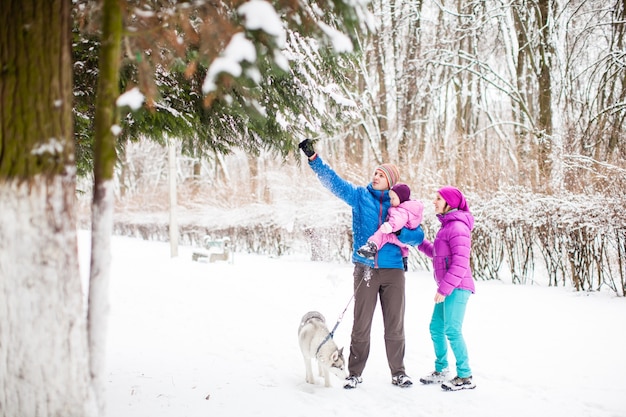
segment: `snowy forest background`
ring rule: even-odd
[[[288,108],[281,109],[276,136],[283,139],[267,146],[258,146],[264,135],[246,129],[194,130],[195,110],[182,104],[185,91],[168,71],[157,72],[156,86],[171,82],[169,93],[158,96],[150,117],[128,114],[128,136],[121,138],[115,177],[115,233],[169,240],[170,174],[175,172],[177,188],[176,206],[181,244],[199,245],[203,235],[231,238],[238,249],[279,255],[303,249],[311,252],[312,259],[348,260],[351,252],[350,211],[321,187],[296,149],[297,142],[309,136],[317,140],[316,149],[342,176],[358,184],[367,184],[375,165],[388,161],[399,165],[402,181],[411,185],[413,197],[425,201],[427,236],[432,237],[437,225],[430,203],[437,188],[450,183],[467,192],[476,221],[472,262],[477,279],[509,279],[516,283],[532,283],[535,269],[546,270],[550,285],[569,285],[584,291],[606,288],[620,296],[626,295],[626,216],[623,211],[626,174],[624,134],[626,111],[625,59],[626,7],[622,1],[549,1],[504,3],[496,1],[437,2],[431,1],[373,1],[370,5],[377,31],[356,37],[358,48],[350,53],[328,56],[317,42],[288,31],[284,50],[291,63],[297,93],[309,108],[306,114],[291,114]],[[82,226],[88,227],[91,177],[87,174],[79,184]],[[75,61],[75,97],[86,87],[85,60]],[[170,116],[190,120],[188,129],[174,129]],[[428,267],[428,263],[415,251],[411,267]],[[175,150],[175,171],[171,171],[168,148]],[[78,139],[81,132],[81,113],[76,111]]]
[[[312,175],[296,145],[311,136],[320,155],[346,179],[366,185],[376,165],[387,161],[399,165],[401,177],[426,204],[425,231],[431,238],[437,227],[430,202],[439,186],[453,183],[467,194],[476,222],[472,263],[478,280],[505,280],[524,284],[545,276],[549,285],[564,285],[580,291],[606,291],[620,301],[626,292],[625,150],[624,136],[626,111],[625,61],[626,5],[625,1],[516,0],[508,3],[499,1],[225,0],[220,2],[159,0],[3,0],[0,7],[0,245],[0,416],[104,416],[112,233],[170,241],[173,257],[179,244],[198,245],[206,234],[215,239],[229,237],[236,250],[262,254],[310,253],[311,259],[347,261],[351,244],[348,208],[326,192]],[[78,251],[78,228],[90,229],[88,278],[83,282]],[[419,254],[411,256],[411,268],[429,267]]]

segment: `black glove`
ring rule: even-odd
[[[300,142],[298,146],[307,157],[312,157],[315,153],[315,151],[313,147],[313,141],[310,139],[306,139],[301,142]]]

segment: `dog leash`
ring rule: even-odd
[[[334,333],[338,326],[342,320],[344,315],[353,299],[354,299],[356,293],[363,282],[365,280],[361,280],[358,285],[347,304],[343,311],[340,315],[337,321],[332,330],[319,345],[316,351],[316,357],[319,352],[322,346],[334,337]]]

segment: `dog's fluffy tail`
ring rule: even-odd
[[[325,323],[325,319],[323,315],[320,312],[316,311],[309,311],[302,317],[301,322],[299,328],[299,330],[311,320],[315,319],[319,320],[323,323]]]

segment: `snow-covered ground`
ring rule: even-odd
[[[180,247],[178,258],[170,258],[168,244],[113,236],[111,307],[107,352],[108,356],[107,415],[111,417],[258,416],[344,416],[582,417],[626,417],[624,402],[626,363],[626,300],[607,293],[576,293],[569,289],[534,286],[515,286],[501,282],[477,282],[477,292],[469,301],[465,324],[465,334],[477,389],[459,392],[443,392],[438,386],[423,386],[416,380],[433,369],[433,356],[428,327],[435,288],[429,271],[407,272],[406,352],[405,364],[416,385],[405,390],[392,386],[385,357],[380,310],[375,316],[370,357],[363,376],[364,382],[355,390],[344,390],[340,381],[331,375],[333,387],[325,388],[321,377],[314,386],[304,382],[304,366],[297,342],[297,329],[303,314],[312,309],[322,312],[332,328],[351,298],[352,265],[309,261],[307,254],[278,258],[236,253],[232,262],[192,262],[192,248]],[[351,303],[335,334],[336,343],[348,350],[353,307]],[[87,232],[80,232],[81,268],[87,274],[89,240]]]

